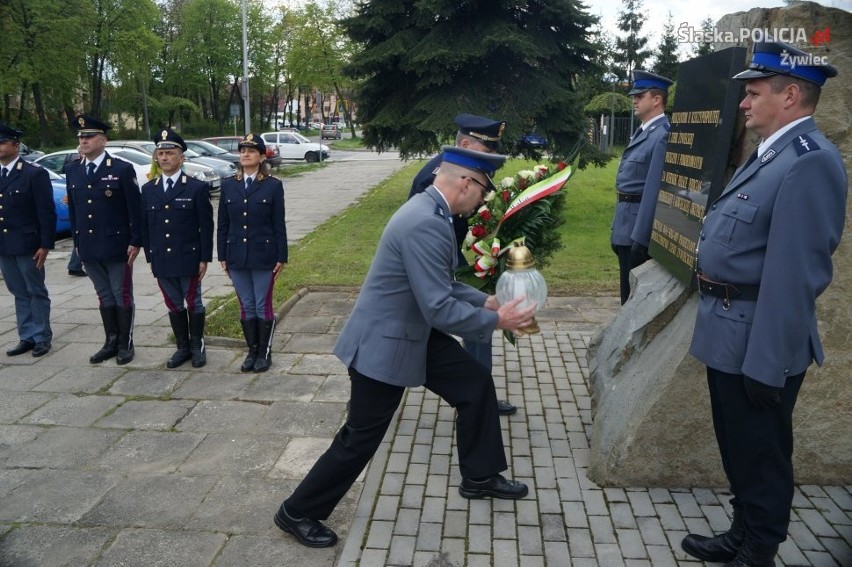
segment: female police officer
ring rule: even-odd
[[[241,367],[242,372],[263,372],[269,369],[271,362],[271,343],[275,322],[272,303],[272,293],[274,281],[287,261],[287,245],[285,221],[284,191],[281,181],[267,173],[264,162],[266,149],[263,139],[249,133],[239,142],[240,170],[236,176],[222,183],[218,212],[217,245],[219,261],[232,280],[240,305],[240,318],[249,353]]]

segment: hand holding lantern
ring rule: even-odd
[[[518,305],[519,309],[535,302],[537,311],[543,306],[547,296],[547,286],[541,274],[535,269],[533,256],[529,249],[522,244],[516,243],[508,252],[508,258],[506,262],[506,269],[500,276],[496,285],[496,294],[498,302],[502,305],[516,298],[524,296],[525,300]],[[534,319],[532,325],[519,329],[525,333],[533,334],[541,331]]]

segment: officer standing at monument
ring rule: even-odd
[[[834,66],[815,63],[808,54],[782,42],[756,42],[750,67],[733,78],[746,82],[746,94],[740,105],[745,114],[746,128],[762,139],[756,151],[735,173],[720,197],[708,205],[698,245],[698,273],[700,300],[690,353],[706,365],[714,428],[724,469],[732,491],[733,521],[730,530],[713,538],[691,534],[682,541],[682,548],[693,557],[712,562],[730,561],[732,566],[771,567],[780,543],[786,539],[794,490],[792,413],[807,370],[813,361],[822,364],[824,356],[817,328],[815,301],[832,281],[832,255],[839,243],[846,220],[847,175],[838,149],[818,130],[812,116],[827,78],[838,75]]]
[[[193,367],[198,368],[207,364],[204,341],[205,309],[202,300],[201,282],[212,259],[214,222],[209,185],[182,172],[186,143],[173,129],[163,129],[154,139],[156,160],[163,173],[142,186],[142,211],[141,236],[146,258],[163,294],[176,342],[176,350],[165,365],[169,368],[176,368],[191,359]]]
[[[51,349],[52,331],[50,325],[50,300],[46,286],[44,264],[50,249],[54,248],[56,217],[52,188],[47,171],[20,158],[20,142],[23,132],[0,122],[0,267],[6,286],[15,299],[15,312],[19,343],[6,352],[7,356],[16,356],[31,351],[34,357],[44,356]]]
[[[476,115],[463,113],[456,116],[454,120],[458,128],[455,140],[456,147],[487,153],[497,153],[506,126],[505,122]],[[438,154],[425,164],[414,178],[408,199],[422,192],[433,183],[443,155]],[[465,348],[475,359],[486,367],[490,373],[492,369],[492,339],[490,335],[485,342],[465,341]],[[463,253],[463,246],[468,230],[468,215],[458,214],[452,217],[454,231],[458,248],[458,266],[467,266],[467,261]],[[517,412],[517,407],[506,400],[497,400],[499,415],[511,415]]]
[[[114,158],[105,151],[109,126],[93,117],[79,115],[74,120],[82,159],[68,167],[66,177],[69,200],[69,211],[73,238],[81,259],[97,293],[100,312],[106,336],[104,346],[89,359],[91,363],[99,363],[114,356],[120,365],[130,362],[134,357],[133,334],[134,310],[133,285],[133,264],[141,245],[140,223],[141,219],[140,192],[133,167],[128,162]]]
[[[633,87],[628,93],[633,99],[634,115],[643,122],[634,133],[623,153],[616,177],[617,201],[612,225],[611,246],[618,258],[620,279],[620,297],[623,305],[630,296],[629,271],[650,259],[648,253],[657,198],[661,181],[670,124],[664,113],[667,101],[668,87],[673,83],[669,79],[646,71],[636,70],[633,74]]]

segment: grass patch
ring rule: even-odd
[[[339,140],[326,140],[323,142],[330,146],[330,148],[340,150],[356,150],[365,149],[362,137],[356,138],[343,138]]]
[[[301,288],[311,286],[360,286],[368,269],[386,222],[406,199],[413,178],[422,166],[424,161],[413,161],[369,191],[357,202],[316,229],[289,249],[289,262],[275,286],[273,300],[275,306],[279,306]],[[552,294],[572,294],[581,295],[616,292],[618,285],[617,260],[610,247],[610,228],[614,205],[614,182],[618,161],[613,159],[605,168],[589,168],[575,173],[565,186],[567,202],[565,223],[560,227],[563,246],[542,270]],[[216,336],[242,337],[238,303],[232,294],[207,301],[207,333]],[[499,173],[499,179],[531,166],[536,162],[511,159]]]
[[[327,167],[327,162],[305,163],[297,162],[295,163],[284,163],[272,169],[272,174],[275,176],[280,178],[297,176],[305,173],[309,173],[313,171]]]

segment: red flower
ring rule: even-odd
[[[503,202],[509,202],[511,195],[509,191],[505,190],[501,192],[501,198]]]
[[[471,232],[474,237],[478,239],[481,238],[487,234],[486,228],[478,223],[471,228]]]
[[[556,164],[557,171],[561,171],[565,169],[567,166],[567,164],[565,162],[561,161]]]
[[[520,177],[517,180],[518,189],[522,191],[523,190],[525,190],[528,186],[528,182],[526,178]]]
[[[492,217],[491,212],[487,209],[485,209],[481,211],[480,210],[479,215],[483,220],[487,221],[491,219]]]

